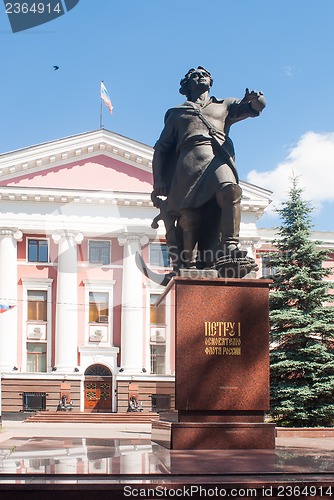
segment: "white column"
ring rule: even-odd
[[[144,350],[143,341],[143,328],[144,324],[143,303],[142,275],[135,263],[135,256],[136,252],[140,252],[141,247],[149,242],[148,237],[144,235],[129,235],[125,234],[118,238],[119,245],[124,246],[123,261],[122,294],[122,319],[121,342],[121,368],[123,368],[124,374],[139,374],[144,366],[143,361]]]
[[[256,260],[256,249],[260,248],[261,244],[253,240],[241,240],[241,249],[246,250],[247,252],[247,257],[249,257],[255,260]],[[257,271],[251,270],[245,277],[245,278],[254,279],[257,277]]]
[[[0,314],[0,372],[12,372],[13,368],[18,366],[17,357],[18,328],[17,323],[18,312],[17,303],[17,242],[22,240],[22,233],[20,230],[0,229],[0,304],[16,306]]]
[[[77,357],[78,319],[78,293],[77,270],[77,244],[81,243],[84,236],[80,233],[63,232],[52,235],[54,241],[59,245],[58,254],[58,264],[57,283],[56,306],[55,366],[58,372],[73,373],[78,363]]]
[[[251,240],[241,240],[241,249],[247,251],[247,256],[254,259],[255,258],[254,251],[254,242]]]

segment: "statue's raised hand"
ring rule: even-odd
[[[253,90],[249,91],[248,87],[247,89],[246,87],[245,95],[243,99],[243,101],[245,101],[249,103],[254,110],[259,112],[263,110],[266,105],[266,101],[264,96],[262,92]]]

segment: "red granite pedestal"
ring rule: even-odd
[[[175,387],[177,422],[158,421],[152,424],[152,440],[171,449],[271,449],[275,447],[275,426],[264,422],[264,413],[269,410],[269,319],[268,314],[269,280],[247,279],[193,279],[176,277],[172,280],[164,294],[172,293],[175,310],[176,350],[176,374]]]

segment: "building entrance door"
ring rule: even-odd
[[[84,390],[84,410],[87,412],[100,412],[105,413],[112,412],[112,379],[111,372],[106,367],[102,366],[102,370],[100,369],[101,365],[94,365],[88,368],[85,373]],[[109,375],[105,374],[109,371]]]

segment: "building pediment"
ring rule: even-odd
[[[248,183],[244,181],[240,181],[240,185],[243,191],[241,204],[242,206],[242,211],[245,212],[250,211],[257,212],[258,218],[262,215],[264,210],[268,207],[271,202],[271,198],[272,192],[268,190],[252,184]]]
[[[94,132],[79,135],[47,143],[0,155],[0,186],[13,186],[31,188],[53,188],[66,189],[119,191],[136,192],[150,192],[152,184],[151,162],[153,148],[105,130],[99,130]]]

